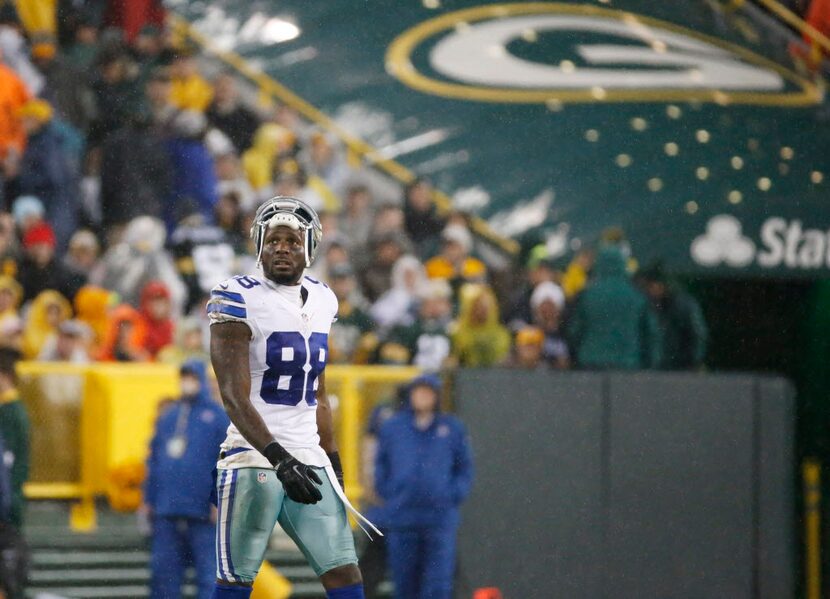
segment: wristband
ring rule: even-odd
[[[289,455],[287,451],[276,441],[272,441],[263,449],[262,453],[274,467],[277,467],[279,463],[285,460]]]
[[[339,454],[339,451],[335,451],[327,454],[330,460],[332,467],[336,473],[342,473],[343,471],[341,462]]]

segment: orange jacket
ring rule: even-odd
[[[20,120],[17,116],[17,111],[27,102],[31,99],[31,95],[24,83],[12,69],[0,63],[0,160],[5,159],[9,150],[12,149],[22,156],[26,141],[25,133]]]
[[[127,361],[149,361],[151,357],[144,348],[144,344],[146,337],[146,331],[139,312],[127,304],[122,304],[112,311],[109,318],[109,327],[98,357],[102,361],[117,361],[119,336],[127,335],[121,350],[129,356]],[[128,327],[128,330],[122,332],[122,327]]]

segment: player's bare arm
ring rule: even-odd
[[[211,328],[210,352],[212,364],[216,375],[222,400],[229,418],[249,443],[257,450],[263,453],[268,445],[274,441],[262,418],[250,402],[251,379],[249,365],[249,345],[251,334],[249,327],[245,323],[231,322],[214,324]]]

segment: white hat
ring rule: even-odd
[[[544,302],[548,300],[552,301],[561,311],[565,304],[565,295],[561,288],[553,282],[547,281],[539,284],[535,287],[531,295],[530,302],[532,308],[536,309]]]
[[[15,221],[18,225],[22,223],[27,219],[31,217],[42,219],[45,214],[45,209],[41,200],[35,196],[29,195],[19,196],[13,203],[12,208],[12,214]]]
[[[97,239],[91,231],[84,229],[82,229],[75,232],[70,239],[69,244],[69,248],[78,247],[84,247],[96,250],[99,250],[99,244]]]
[[[429,279],[419,285],[417,294],[420,300],[437,299],[449,299],[452,295],[452,290],[448,282],[443,279]]]
[[[203,134],[207,127],[207,119],[203,113],[193,110],[181,110],[173,119],[173,128],[176,134],[190,138],[194,138]]]
[[[469,230],[464,226],[460,224],[451,224],[446,226],[442,233],[442,239],[446,241],[450,241],[458,243],[468,252],[472,249],[472,236]]]
[[[134,250],[140,253],[145,254],[161,250],[164,246],[166,238],[166,231],[164,223],[160,220],[156,218],[144,215],[133,218],[127,225],[124,232],[123,241]]]
[[[59,332],[69,336],[87,339],[91,337],[92,332],[89,326],[80,320],[70,319],[71,320],[66,320],[61,323],[58,328]]]

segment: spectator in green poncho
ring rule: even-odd
[[[578,297],[568,323],[568,332],[577,364],[582,369],[642,369],[656,367],[659,361],[659,339],[656,322],[646,297],[631,283],[626,267],[626,260],[619,248],[610,244],[601,248],[597,256],[590,283]]]

